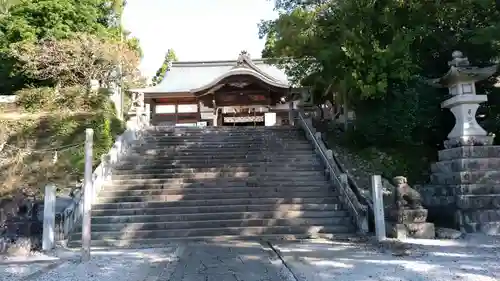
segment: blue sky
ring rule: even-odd
[[[264,45],[264,40],[259,40],[257,24],[263,19],[273,19],[278,15],[273,10],[273,1],[263,0],[127,0],[127,4],[124,14],[123,23],[126,29],[131,31],[133,35],[139,38],[144,52],[144,56],[140,67],[143,74],[149,77],[153,75],[162,63],[164,55],[169,48],[173,48],[181,61],[198,60],[236,59],[241,50],[247,50],[253,59],[261,56],[261,52]]]

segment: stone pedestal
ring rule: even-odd
[[[400,239],[405,238],[412,238],[431,239],[435,238],[435,232],[434,223],[427,223],[428,210],[423,207],[421,203],[421,196],[418,191],[409,186],[405,177],[398,176],[393,179],[395,186],[393,202],[388,208],[386,215],[387,224],[386,225],[388,236]]]
[[[428,211],[425,209],[397,209],[395,210],[391,210],[388,215],[387,231],[390,236],[399,239],[410,238],[431,239],[435,238],[435,228],[433,223],[426,222],[427,218]]]
[[[429,220],[443,226],[459,229],[463,232],[481,232],[492,235],[500,235],[500,146],[484,145],[486,146],[463,146],[440,150],[439,155],[439,161],[431,166],[432,173],[429,185],[418,187],[425,207],[429,209]]]
[[[386,226],[388,227],[387,231],[391,237],[399,239],[411,238],[426,239],[435,239],[435,227],[433,223],[416,223],[394,224],[391,223]]]

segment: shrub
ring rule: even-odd
[[[48,182],[54,182],[58,187],[65,188],[73,185],[76,180],[83,178],[84,166],[84,153],[85,129],[90,128],[94,129],[93,151],[94,167],[98,165],[102,155],[108,152],[112,145],[116,136],[124,131],[124,123],[116,117],[115,109],[109,99],[109,94],[106,90],[88,94],[80,87],[62,88],[56,96],[52,88],[26,89],[18,92],[19,105],[30,112],[45,111],[57,112],[57,114],[46,115],[39,117],[31,117],[27,120],[22,120],[24,126],[18,125],[7,133],[5,141],[9,144],[31,151],[42,151],[42,153],[28,153],[26,157],[18,159],[15,153],[5,153],[5,160],[1,166],[4,172],[0,174],[0,181],[10,185],[0,188],[0,196],[19,186],[25,186],[39,194],[44,185]],[[56,154],[49,148],[56,148],[70,146],[70,148]],[[53,158],[58,158],[54,163]]]
[[[111,93],[108,89],[101,89],[96,92],[89,93],[85,87],[79,86],[62,88],[57,91],[53,88],[48,87],[42,88],[34,88],[24,89],[16,92],[18,99],[17,104],[25,110],[32,113],[37,112],[51,112],[55,111],[59,112],[64,111],[89,112],[94,112],[102,110],[110,112],[114,110],[109,98]]]
[[[21,90],[16,92],[17,98],[17,105],[29,112],[34,112],[50,110],[52,109],[55,98],[55,92],[53,88],[47,87],[41,88],[29,88]]]

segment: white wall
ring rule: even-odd
[[[15,103],[17,99],[17,96],[13,95],[0,95],[0,103]]]

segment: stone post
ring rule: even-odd
[[[86,129],[85,154],[85,162],[84,179],[83,202],[82,234],[82,262],[90,261],[91,228],[91,208],[93,192],[92,174],[93,174],[92,168],[93,150],[93,129]]]
[[[371,178],[371,182],[374,213],[375,227],[376,236],[378,241],[382,241],[386,239],[386,228],[385,224],[384,205],[382,190],[382,181],[380,175],[373,175]]]
[[[47,184],[45,187],[44,201],[43,224],[43,232],[42,248],[45,252],[54,248],[55,238],[55,226],[56,204],[56,186],[53,184]]]

